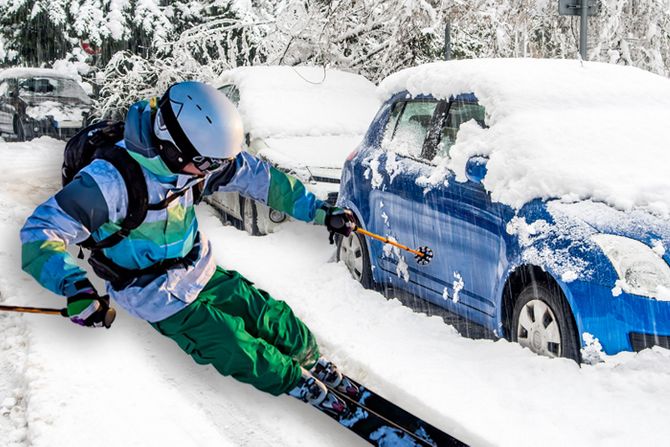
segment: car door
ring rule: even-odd
[[[453,173],[448,170],[436,179],[434,174],[444,172],[436,166],[445,166],[461,125],[473,119],[480,125],[484,126],[484,110],[473,95],[461,95],[452,99],[435,138],[424,146],[423,159],[432,162],[433,166],[424,165],[418,174],[433,179],[424,189],[423,200],[414,202],[414,213],[418,245],[426,245],[434,249],[433,261],[420,269],[421,283],[429,300],[485,325],[495,314],[494,288],[504,268],[504,206],[491,202],[489,195],[480,182],[457,182]]]
[[[405,245],[413,246],[415,241],[416,225],[413,215],[414,201],[421,200],[422,190],[417,184],[417,173],[422,163],[419,159],[427,134],[444,103],[430,98],[420,98],[400,101],[394,104],[381,146],[381,150],[374,153],[368,163],[368,175],[373,187],[369,196],[371,213],[368,229],[376,233],[392,238]],[[413,255],[377,242],[371,242],[371,252],[379,261],[379,266],[386,274],[387,281],[391,284],[419,294],[421,290],[418,284],[417,265],[413,260]]]
[[[9,80],[5,79],[0,82],[0,131],[4,133],[13,133],[13,121],[15,109],[13,105],[14,99],[11,94],[11,84]]]

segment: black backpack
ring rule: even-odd
[[[123,178],[128,194],[128,211],[124,220],[120,223],[121,229],[100,242],[96,242],[91,238],[81,244],[84,248],[97,249],[108,248],[118,243],[143,222],[149,209],[147,188],[141,166],[136,160],[131,157],[125,149],[115,146],[116,143],[123,139],[124,125],[123,121],[116,122],[103,121],[90,125],[80,131],[66,143],[64,154],[64,159],[62,167],[62,186],[68,185],[81,169],[88,165],[95,159],[102,159],[111,163]]]
[[[90,238],[79,245],[92,250],[112,247],[118,243],[143,222],[146,217],[148,210],[157,210],[165,208],[174,200],[184,194],[187,190],[171,195],[164,200],[156,204],[149,204],[147,187],[141,165],[124,149],[115,145],[124,137],[124,121],[115,122],[103,121],[90,125],[80,131],[66,143],[64,154],[64,159],[62,167],[62,182],[63,186],[67,185],[81,169],[88,165],[95,159],[102,159],[112,164],[120,174],[124,181],[128,195],[128,209],[126,217],[120,224],[121,229],[101,241],[97,242]],[[202,190],[202,181],[194,187],[194,202],[198,203]]]
[[[83,259],[82,247],[91,250],[88,262],[99,277],[112,283],[113,287],[117,289],[125,288],[134,278],[146,274],[159,274],[176,265],[193,263],[199,251],[195,245],[191,252],[182,258],[166,259],[142,270],[129,270],[117,265],[103,254],[102,249],[111,247],[119,243],[145,220],[148,210],[158,210],[166,208],[171,202],[185,193],[189,188],[173,194],[156,204],[149,204],[147,185],[140,164],[123,148],[115,146],[124,136],[124,122],[115,122],[101,121],[84,128],[68,141],[65,148],[62,170],[62,182],[65,187],[80,170],[96,159],[102,159],[111,163],[123,178],[128,194],[128,211],[123,221],[119,224],[121,228],[101,241],[96,241],[91,237],[80,244],[79,257]],[[199,202],[204,188],[204,180],[192,186],[195,204]]]

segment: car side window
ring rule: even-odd
[[[231,85],[225,85],[219,88],[219,92],[220,90],[232,102],[238,107],[240,99],[239,89],[234,85],[230,84]]]
[[[448,158],[450,150],[456,140],[457,135],[461,125],[469,121],[474,120],[480,127],[486,127],[485,122],[485,109],[474,100],[467,99],[465,100],[457,98],[451,102],[443,125],[436,151],[435,158]]]
[[[384,140],[384,149],[413,157],[419,157],[422,151],[423,144],[428,133],[436,107],[438,102],[434,100],[417,100],[401,103],[397,103],[391,113]],[[397,105],[402,103],[402,107]]]

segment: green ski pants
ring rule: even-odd
[[[300,321],[285,302],[276,300],[263,290],[258,289],[236,271],[228,271],[218,267],[216,272],[195,301],[176,314],[152,325],[160,333],[172,339],[199,364],[212,364],[222,375],[229,375],[240,381],[251,384],[260,390],[276,395],[283,394],[296,386],[301,376],[300,365],[309,369],[314,365],[319,355],[315,338],[305,324]]]

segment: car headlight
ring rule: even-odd
[[[595,243],[601,248],[612,264],[620,279],[617,283],[625,292],[664,300],[670,300],[670,266],[649,247],[641,242],[625,237],[608,234],[597,234],[591,237]]]

